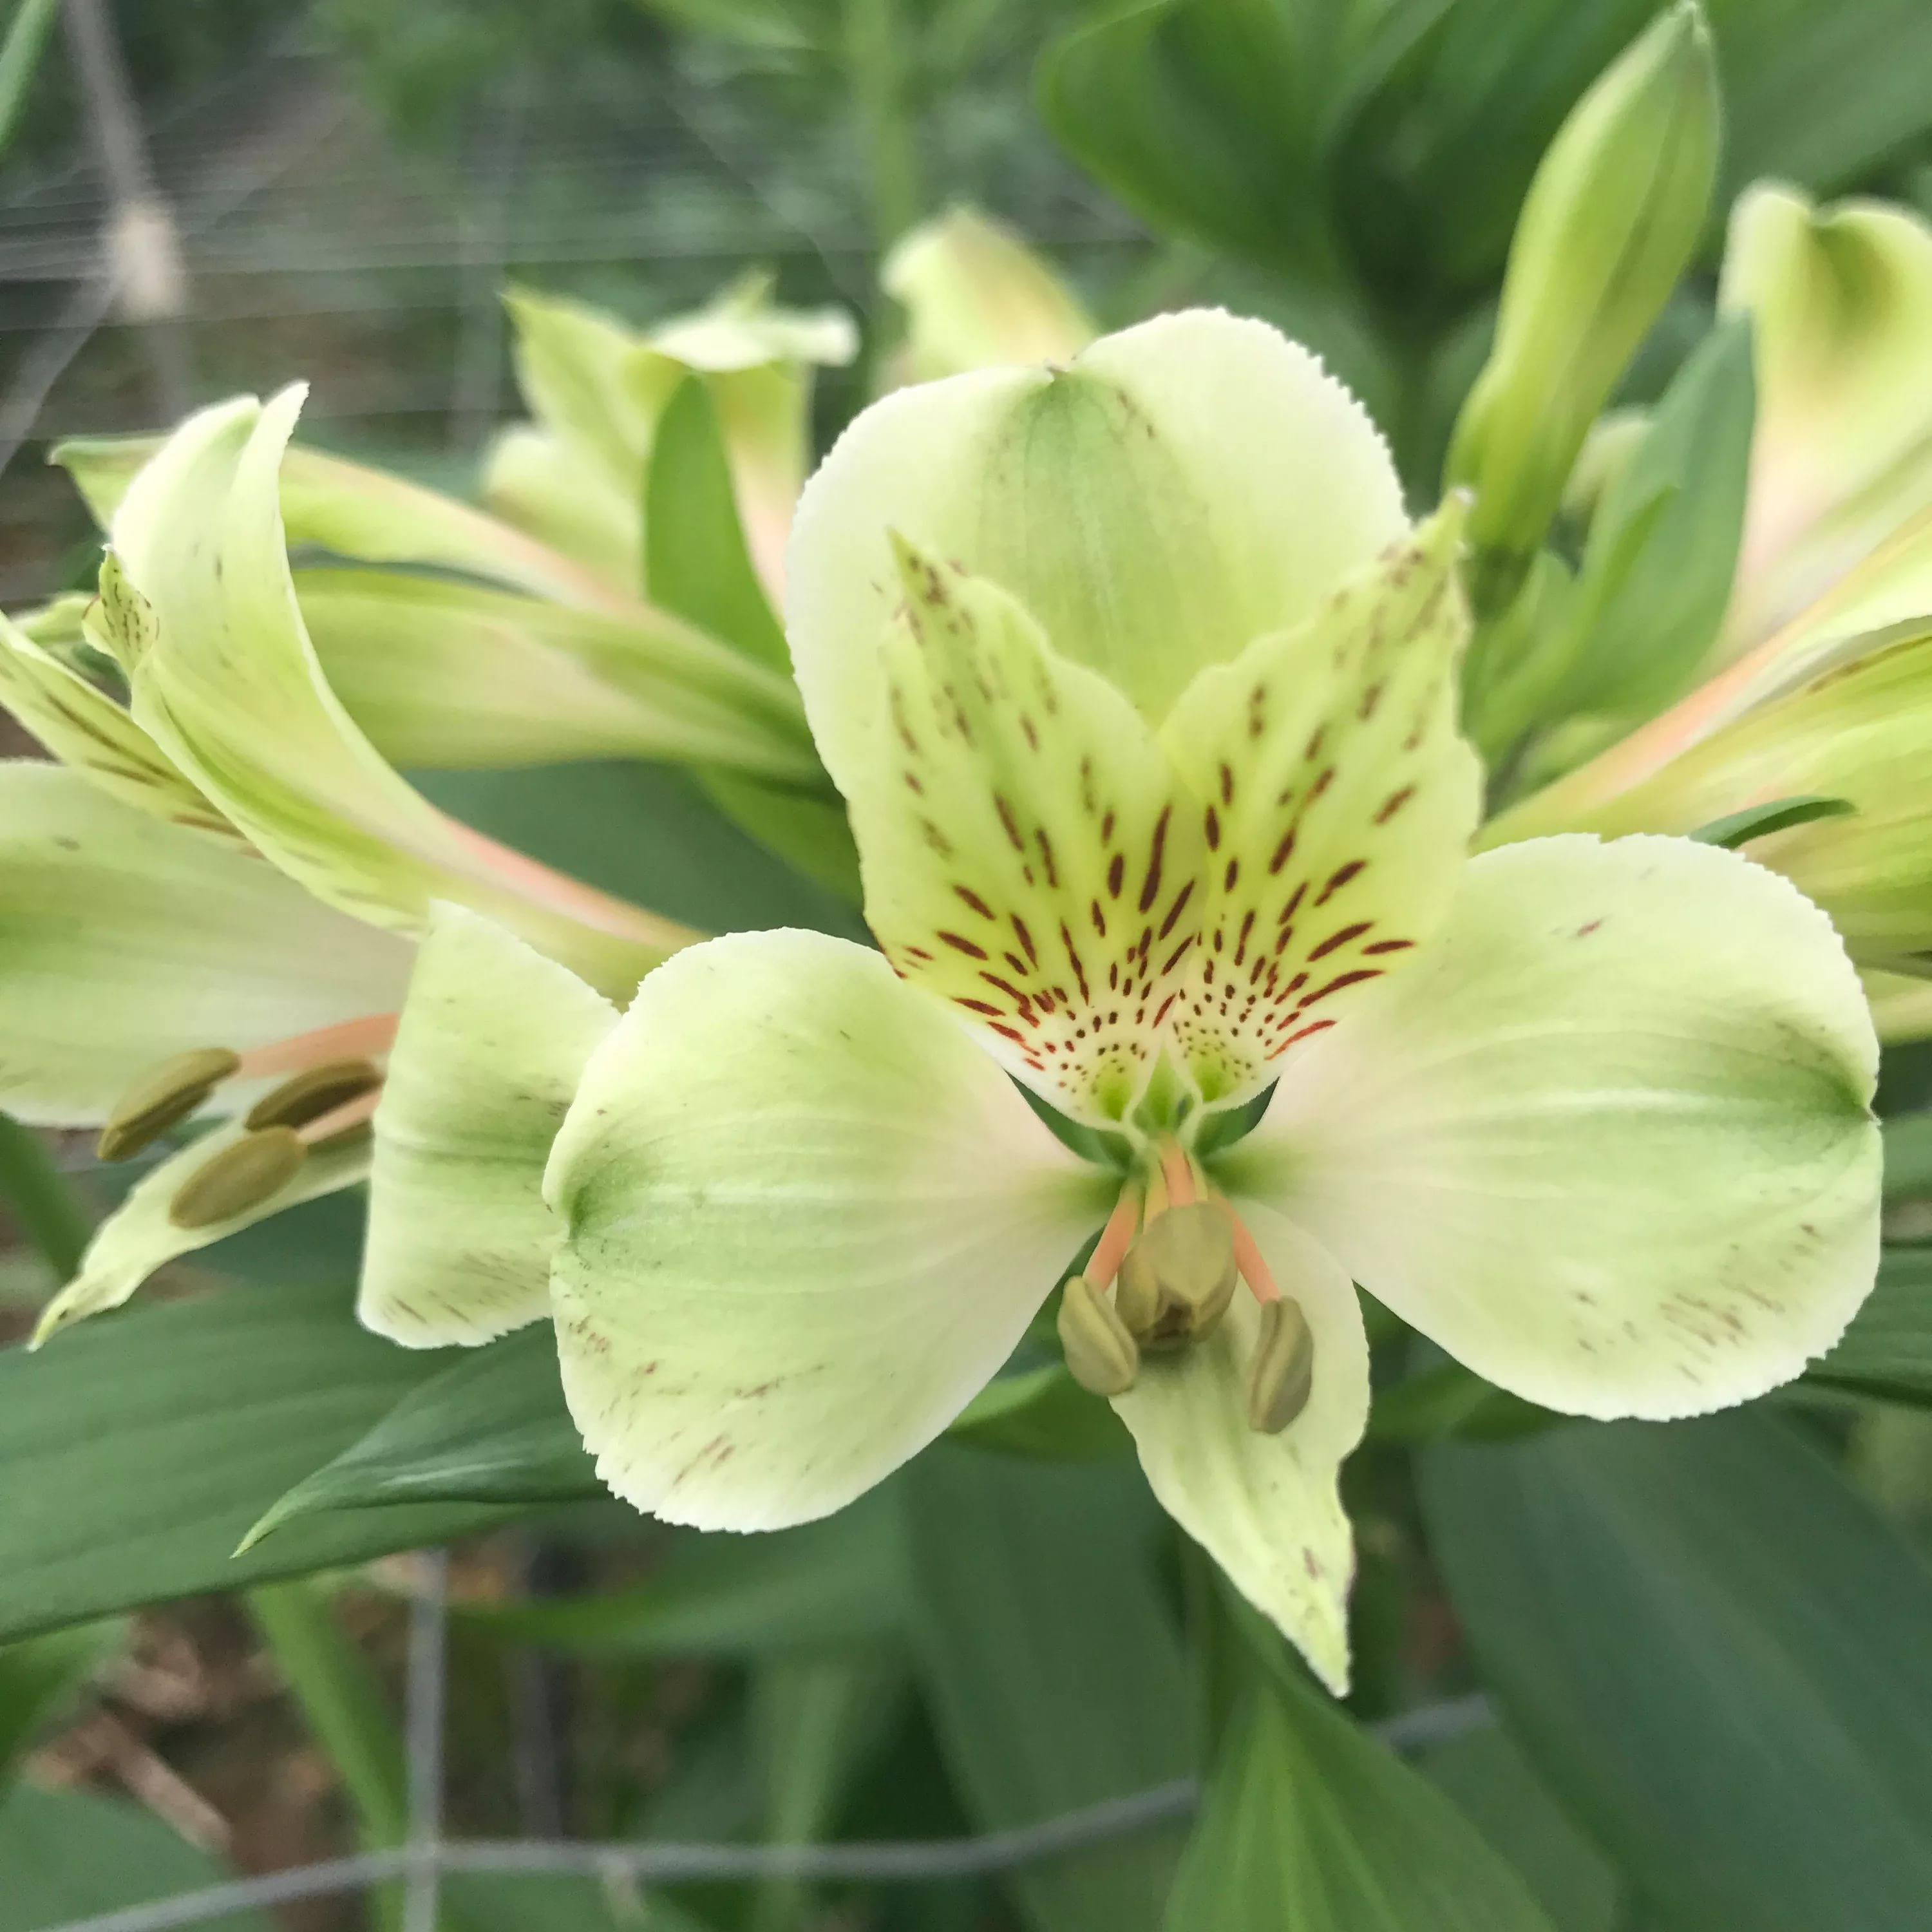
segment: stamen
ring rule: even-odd
[[[238,1076],[248,1079],[290,1075],[345,1058],[366,1059],[386,1054],[393,1044],[400,1016],[395,1012],[364,1016],[263,1045],[242,1054],[237,1071]]]
[[[255,1130],[278,1125],[300,1128],[382,1085],[383,1074],[367,1058],[333,1060],[294,1076],[257,1101],[245,1117],[245,1126]]]
[[[209,1226],[244,1213],[272,1197],[294,1178],[306,1157],[307,1148],[293,1129],[280,1126],[248,1135],[225,1147],[188,1178],[169,1204],[169,1220],[184,1230]]]
[[[380,1084],[361,1092],[309,1120],[298,1129],[298,1138],[306,1148],[319,1148],[343,1138],[364,1127],[370,1120],[381,1100],[383,1090]]]
[[[1123,1190],[1100,1235],[1084,1272],[1085,1278],[1096,1291],[1104,1291],[1112,1281],[1138,1226],[1142,1202],[1139,1190],[1130,1184]]]
[[[1096,1394],[1110,1397],[1125,1392],[1136,1382],[1139,1362],[1139,1347],[1112,1304],[1084,1276],[1075,1275],[1066,1282],[1057,1319],[1058,1330],[1068,1370],[1078,1384]]]
[[[104,1162],[118,1161],[136,1155],[201,1106],[219,1084],[232,1076],[241,1065],[240,1057],[226,1048],[206,1048],[176,1055],[142,1073],[117,1102],[97,1138],[97,1156]]]
[[[1216,1204],[1195,1201],[1150,1217],[1122,1261],[1115,1294],[1115,1307],[1129,1330],[1144,1348],[1173,1348],[1206,1337],[1218,1325],[1232,1298],[1238,1277],[1227,1218]]]
[[[1230,1204],[1222,1199],[1220,1203],[1231,1226],[1235,1262],[1238,1272],[1257,1300],[1264,1306],[1282,1300],[1281,1292],[1274,1281],[1254,1238]]]
[[[1279,1433],[1304,1412],[1312,1392],[1315,1350],[1312,1335],[1301,1308],[1292,1300],[1278,1297],[1262,1304],[1254,1352],[1250,1360],[1246,1402],[1246,1418],[1252,1429],[1264,1434]]]
[[[1198,1198],[1198,1192],[1190,1159],[1175,1142],[1169,1140],[1162,1146],[1160,1156],[1161,1169],[1170,1206],[1177,1208],[1189,1205]]]

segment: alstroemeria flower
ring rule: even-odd
[[[1932,508],[1932,226],[1910,208],[1871,201],[1849,201],[1820,208],[1787,188],[1761,184],[1741,196],[1732,218],[1719,293],[1721,309],[1750,316],[1755,334],[1757,406],[1744,540],[1719,656],[1735,656],[1781,628],[1912,519]]]
[[[858,419],[805,492],[789,557],[790,638],[820,753],[850,804],[879,952],[809,932],[744,934],[688,949],[652,975],[620,1018],[516,942],[466,914],[437,927],[380,1112],[365,1319],[411,1342],[473,1339],[550,1311],[571,1408],[613,1490],[667,1519],[715,1528],[772,1528],[838,1509],[934,1438],[998,1370],[1058,1283],[1070,1366],[1114,1401],[1160,1500],[1339,1689],[1352,1551],[1336,1474],[1364,1426],[1370,1389],[1357,1282],[1483,1376],[1534,1401],[1586,1416],[1681,1417],[1757,1396],[1830,1345],[1872,1283],[1878,1239],[1874,1042],[1856,976],[1827,920],[1781,878],[1726,852],[1672,838],[1552,838],[1467,861],[1480,776],[1454,723],[1458,506],[1411,532],[1383,444],[1314,360],[1262,325],[1194,313],[1102,339],[1064,369],[994,370],[898,392]],[[1061,1138],[1036,1101],[1089,1130]],[[546,1221],[532,1183],[547,1146]]]
[[[368,1169],[367,1134],[417,935],[438,900],[475,905],[618,997],[694,933],[503,848],[437,812],[382,760],[344,710],[319,668],[292,588],[278,506],[278,469],[300,398],[292,391],[264,407],[247,398],[191,417],[133,481],[116,512],[89,634],[116,662],[130,694],[126,707],[46,646],[0,619],[0,700],[65,765],[0,768],[0,1105],[50,1125],[106,1124],[111,1150],[135,1148],[206,1104],[242,1118],[160,1164],[100,1232],[76,1280],[48,1310],[40,1332],[124,1300],[158,1263],[299,1199],[362,1179]]]
[[[694,374],[705,383],[718,410],[744,533],[758,573],[774,599],[782,589],[783,553],[794,505],[810,460],[809,412],[812,368],[849,362],[858,347],[852,320],[841,310],[787,310],[771,304],[767,280],[752,275],[727,289],[704,308],[640,333],[609,314],[573,301],[520,290],[508,297],[519,382],[536,422],[512,427],[496,439],[486,467],[485,497],[502,514],[628,591],[645,590],[641,509],[645,471],[661,414],[679,385]]]

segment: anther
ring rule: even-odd
[[[279,1126],[300,1128],[382,1085],[383,1073],[369,1060],[357,1058],[334,1060],[297,1073],[258,1100],[246,1116],[244,1125],[253,1131]]]
[[[174,1226],[184,1229],[199,1228],[224,1221],[260,1204],[285,1186],[302,1167],[308,1150],[295,1130],[283,1125],[248,1134],[225,1147],[190,1176],[172,1197],[167,1214]]]
[[[1102,1397],[1118,1395],[1133,1386],[1140,1362],[1138,1347],[1113,1306],[1084,1276],[1075,1275],[1066,1282],[1058,1316],[1058,1330],[1069,1371],[1081,1386]]]
[[[1266,1434],[1278,1433],[1297,1419],[1306,1408],[1312,1390],[1315,1351],[1312,1334],[1299,1305],[1282,1297],[1261,1304],[1256,1346],[1250,1364],[1246,1406],[1247,1420],[1252,1430]]]
[[[1216,1204],[1198,1201],[1162,1211],[1150,1219],[1121,1262],[1115,1298],[1117,1313],[1142,1347],[1168,1349],[1211,1334],[1229,1305],[1238,1279],[1232,1227],[1226,1211]]]
[[[134,1082],[114,1107],[96,1141],[97,1156],[104,1162],[120,1161],[138,1154],[200,1107],[220,1084],[234,1073],[241,1064],[239,1056],[226,1048],[206,1048],[180,1054],[148,1070]]]

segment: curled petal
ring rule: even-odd
[[[1377,987],[1292,1066],[1256,1132],[1220,1158],[1222,1184],[1271,1201],[1321,1240],[1363,1286],[1482,1376],[1544,1406],[1600,1418],[1688,1416],[1748,1400],[1792,1378],[1832,1345],[1873,1285],[1878,1244],[1879,1132],[1870,1114],[1877,1049],[1857,978],[1827,920],[1784,880],[1733,854],[1684,840],[1640,836],[1606,844],[1576,835],[1506,848],[1472,862],[1448,923],[1424,958]]]
[[[829,1514],[853,1499],[935,1437],[995,1372],[1108,1206],[1109,1178],[1071,1156],[943,1006],[900,982],[876,953],[813,933],[780,932],[722,939],[692,949],[652,975],[591,1061],[552,1154],[546,1192],[568,1231],[553,1270],[554,1306],[566,1398],[606,1483],[641,1509],[706,1528],[767,1529]]]

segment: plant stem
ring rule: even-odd
[[[78,1204],[40,1134],[8,1117],[0,1114],[0,1194],[12,1208],[23,1231],[45,1259],[58,1281],[64,1282],[75,1273],[92,1233],[88,1218]]]
[[[922,205],[913,130],[908,107],[906,64],[899,17],[900,0],[843,0],[844,64],[858,112],[864,145],[875,244],[882,255],[918,218]]]

